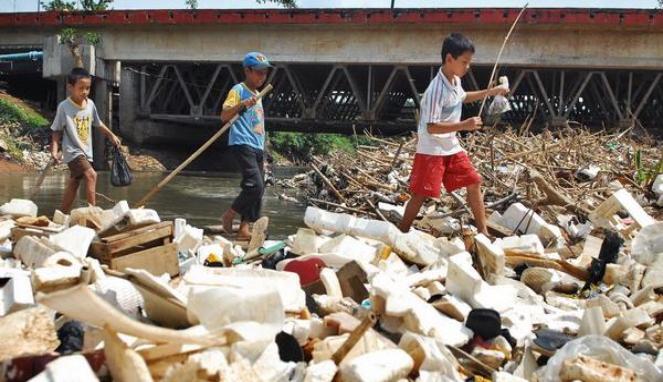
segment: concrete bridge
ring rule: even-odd
[[[141,143],[161,140],[197,143],[219,125],[219,106],[230,86],[241,79],[241,67],[237,64],[247,50],[261,50],[277,65],[268,79],[276,87],[265,103],[269,126],[275,129],[347,132],[369,128],[391,133],[412,129],[420,96],[440,65],[440,47],[443,37],[453,31],[461,31],[474,40],[477,50],[472,71],[463,81],[466,89],[485,87],[496,56],[506,33],[519,9],[483,9],[297,10],[154,10],[89,13],[29,13],[0,15],[0,49],[44,48],[44,75],[66,72],[62,59],[66,54],[52,37],[63,27],[69,26],[101,32],[102,43],[89,53],[89,61],[101,79],[96,90],[103,110],[110,115],[113,103],[109,93],[119,92],[120,128],[123,135]],[[517,125],[529,120],[562,125],[569,119],[593,125],[630,124],[635,118],[647,127],[663,127],[663,13],[650,10],[534,9],[526,12],[504,54],[499,74],[510,76],[513,110],[503,116],[503,120]],[[467,105],[467,114],[478,112],[478,105]]]

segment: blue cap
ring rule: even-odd
[[[259,70],[274,67],[270,63],[265,55],[259,52],[250,52],[245,55],[243,62],[243,66],[246,68],[258,69]]]

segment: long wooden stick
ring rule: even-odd
[[[522,15],[523,15],[528,6],[528,3],[526,3],[518,15],[507,34],[500,49],[495,63],[488,83],[487,88],[489,88],[493,82],[498,64],[501,58],[501,56],[510,37]],[[483,98],[479,112],[477,116],[481,116],[487,99],[487,95],[483,97]]]
[[[370,328],[374,326],[377,320],[377,316],[373,312],[369,312],[369,313],[361,322],[350,334],[348,338],[341,346],[332,356],[332,360],[334,361],[336,365],[339,365],[361,338]]]
[[[339,200],[343,203],[347,202],[346,201],[345,199],[331,182],[320,170],[315,164],[311,163],[311,165],[315,172],[320,176],[323,181],[332,191]]]
[[[29,195],[29,199],[33,199],[38,193],[49,170],[54,164],[55,163],[53,159],[51,159],[44,168],[41,172],[41,173],[36,183],[32,188],[32,190]]]
[[[230,120],[216,133],[195,152],[174,170],[165,178],[147,193],[140,201],[136,203],[137,206],[142,207],[171,180],[209,147],[238,119],[240,115],[238,113]],[[269,84],[255,97],[259,100],[269,93],[273,88],[271,84]]]

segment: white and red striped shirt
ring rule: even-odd
[[[430,155],[445,156],[452,155],[462,151],[456,132],[440,134],[430,134],[427,127],[429,123],[450,122],[460,122],[462,113],[462,107],[466,94],[461,85],[461,81],[459,77],[455,77],[453,83],[449,81],[440,69],[435,77],[431,82],[425,92],[421,100],[420,117],[418,128],[418,136],[417,153]]]

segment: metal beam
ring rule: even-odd
[[[658,84],[663,76],[663,73],[658,73],[640,102],[634,114],[634,118],[637,118],[644,107],[651,94]]]

